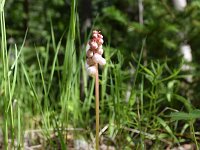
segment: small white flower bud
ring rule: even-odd
[[[99,45],[102,45],[104,41],[102,40],[104,39],[98,38],[98,41],[97,41]]]
[[[102,39],[103,39],[103,35],[99,34],[98,33],[98,37]]]
[[[91,49],[97,49],[98,47],[98,46],[97,42],[93,41],[90,42]]]
[[[94,77],[95,76],[97,72],[97,68],[95,66],[91,66],[87,68],[87,72],[90,76]]]
[[[93,34],[92,37],[94,38],[98,38],[98,34]]]
[[[188,62],[191,62],[192,60],[192,50],[190,45],[186,44],[182,45],[181,45],[180,49],[182,54],[183,54],[183,58]]]
[[[100,54],[96,53],[95,53],[93,57],[92,56],[92,60],[96,63],[100,63],[98,62],[101,61],[102,56]]]
[[[103,50],[102,47],[99,47],[97,51],[98,54],[102,55],[103,54]]]
[[[106,60],[102,57],[99,61],[99,65],[104,66],[106,64]]]
[[[95,63],[92,58],[87,58],[87,60],[86,61],[89,66],[91,66],[95,64]]]
[[[89,58],[93,56],[93,51],[89,50],[86,52],[87,57]]]
[[[94,29],[93,34],[99,34],[99,32],[95,30]]]

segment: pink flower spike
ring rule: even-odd
[[[103,36],[102,36],[100,31],[98,31],[94,30],[92,33],[92,38],[89,42],[89,51],[87,48],[87,52],[86,54],[87,58],[86,62],[87,61],[86,65],[87,67],[87,72],[90,76],[95,77],[95,103],[96,121],[96,137],[95,135],[96,143],[96,149],[99,150],[99,79],[98,68],[98,64],[100,65],[104,65],[106,64],[106,60],[102,57],[103,51],[102,45],[104,41],[103,40]]]

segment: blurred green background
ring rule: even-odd
[[[100,29],[104,35],[105,40],[105,44],[120,51],[124,58],[124,63],[123,67],[128,67],[133,55],[138,58],[141,48],[141,41],[146,37],[145,51],[144,56],[142,61],[150,62],[152,60],[158,60],[162,62],[168,61],[168,65],[172,67],[178,67],[182,59],[182,55],[180,51],[181,45],[187,44],[191,45],[193,61],[188,63],[194,68],[189,73],[195,74],[195,76],[192,83],[188,83],[186,87],[180,91],[184,95],[189,94],[191,100],[199,106],[198,100],[200,95],[199,80],[199,68],[200,44],[199,40],[200,26],[200,10],[200,4],[199,0],[188,0],[188,4],[184,11],[178,11],[174,8],[173,1],[163,0],[159,1],[155,0],[142,0],[143,9],[141,13],[139,6],[140,0],[92,0],[79,0],[77,4],[78,20],[79,23],[77,27],[80,32],[80,37],[77,36],[76,46],[79,47],[84,45],[91,29]],[[54,30],[56,43],[58,42],[63,33],[68,30],[70,19],[70,0],[54,0],[50,1],[46,0],[39,1],[25,0],[6,0],[5,13],[7,32],[8,44],[12,44],[22,42],[26,31],[28,28],[28,35],[26,39],[26,46],[30,47],[39,46],[43,47],[51,37],[51,21]],[[192,88],[195,95],[185,91]],[[142,20],[138,20],[140,16],[142,16]],[[80,53],[80,49],[77,49],[77,53]],[[63,39],[67,39],[65,35]]]

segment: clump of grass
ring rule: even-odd
[[[4,127],[4,141],[5,149],[8,149],[8,134],[9,128],[11,129],[12,143],[14,142],[14,134],[13,109],[12,101],[14,89],[15,80],[14,79],[12,84],[11,80],[11,76],[12,70],[10,70],[10,68],[8,60],[9,58],[7,49],[6,30],[5,26],[4,9],[4,5],[5,1],[1,1],[0,6],[0,17],[1,35],[1,55],[3,67],[3,78],[2,82],[4,91],[2,101],[3,99],[3,109]]]

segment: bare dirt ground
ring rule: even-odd
[[[23,145],[23,149],[26,150],[61,150],[62,144],[57,132],[52,131],[51,135],[50,136],[48,140],[43,134],[42,130],[29,130],[24,133]],[[88,141],[87,141],[82,138],[76,138],[70,128],[70,131],[68,130],[67,134],[63,135],[64,139],[65,144],[66,142],[67,148],[69,150],[95,150],[94,145],[94,141],[95,139]],[[165,150],[196,150],[196,148],[194,143],[183,143],[181,144],[176,146],[168,145]],[[118,150],[112,145],[104,144],[107,143],[104,137],[101,137],[100,146],[100,150]],[[10,138],[9,141],[9,150],[15,149],[19,148],[17,140],[14,141],[14,145],[11,140]],[[0,150],[4,150],[3,134],[1,130],[0,131]],[[146,144],[150,146],[152,145],[153,141],[146,140]],[[150,149],[150,150],[154,150],[151,148]],[[15,146],[10,146],[13,145]]]

